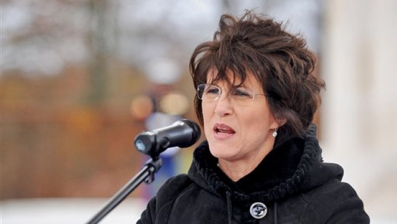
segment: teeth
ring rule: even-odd
[[[225,133],[229,131],[229,129],[225,128],[221,128],[217,127],[216,129],[215,127],[215,132],[218,133],[225,132]]]

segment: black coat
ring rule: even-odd
[[[364,212],[363,204],[353,188],[348,184],[341,181],[343,174],[343,170],[338,164],[324,163],[321,156],[321,149],[316,138],[316,127],[313,125],[305,138],[293,138],[278,145],[267,155],[254,171],[236,182],[231,181],[217,166],[217,159],[210,154],[206,140],[195,150],[193,162],[188,173],[179,175],[168,180],[160,189],[155,197],[151,199],[137,224],[207,224],[256,223],[260,224],[287,223],[311,223],[315,224],[330,223],[344,223],[365,224],[369,223],[369,216]]]

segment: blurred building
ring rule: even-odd
[[[395,202],[397,198],[397,171],[396,163],[397,159],[397,91],[395,86],[397,82],[397,69],[395,65],[397,61],[397,27],[395,23],[397,16],[397,2],[392,0],[370,1],[338,1],[326,1],[325,7],[324,28],[321,60],[322,68],[322,74],[327,83],[327,89],[324,94],[322,110],[322,124],[323,134],[322,142],[326,161],[336,161],[342,164],[345,169],[345,180],[351,183],[363,199],[367,210],[372,217],[387,217],[397,221]]]

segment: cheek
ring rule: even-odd
[[[242,111],[242,114],[246,117],[245,122],[244,122],[249,129],[254,132],[265,133],[270,129],[272,129],[273,124],[274,125],[275,121],[269,110],[266,108],[262,108],[260,109],[249,111]]]
[[[215,107],[211,106],[211,104],[202,104],[202,113],[204,121],[208,120],[212,113],[213,114],[214,112],[214,108]]]
[[[252,117],[253,118],[250,118],[248,122],[245,122],[245,126],[247,130],[246,133],[250,132],[250,135],[259,135],[259,132],[261,136],[262,135],[268,130],[268,123],[265,117],[256,118]]]
[[[211,127],[208,126],[210,126],[210,122],[209,122],[212,116],[211,110],[208,105],[202,105],[202,115],[204,127],[204,134],[206,135],[211,133],[212,131]]]

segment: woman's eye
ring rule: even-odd
[[[219,89],[215,88],[209,88],[206,90],[206,94],[213,94],[218,95],[219,93]]]
[[[236,89],[233,91],[233,95],[246,98],[250,98],[251,97],[251,93],[250,95],[247,91],[240,89]]]

